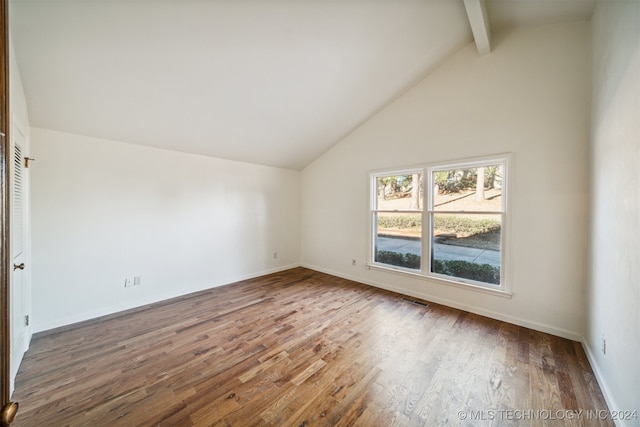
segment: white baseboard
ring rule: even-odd
[[[368,285],[414,297],[418,298],[483,316],[539,331],[575,341],[582,342],[583,338],[581,334],[513,316],[479,308],[460,303],[456,301],[420,292],[413,292],[384,283],[365,279],[322,268],[314,265],[302,263],[302,266],[310,269]]]
[[[619,411],[621,410],[616,403],[604,377],[600,369],[595,356],[594,355],[594,351],[585,337],[584,336],[581,342],[586,355],[595,377],[604,397],[606,403],[610,411]],[[628,421],[616,419],[613,421],[617,427],[630,427],[633,425]],[[640,425],[640,422],[636,421],[636,426]]]
[[[296,267],[300,267],[299,263],[287,265],[238,276],[230,280],[200,289],[190,290],[184,293],[178,293],[174,295],[166,295],[140,303],[133,305],[124,304],[116,306],[105,307],[100,309],[82,313],[74,314],[52,321],[44,323],[38,323],[34,322],[33,333],[40,333],[60,327],[66,326],[132,309],[179,297],[193,293],[207,290],[237,282],[254,278],[287,270]]]
[[[241,276],[230,282],[218,284],[205,289],[210,289],[232,283],[275,273],[302,266],[309,269],[375,287],[422,299],[513,324],[576,341],[581,343],[609,409],[613,411],[618,408],[606,382],[598,366],[592,349],[585,337],[577,333],[516,317],[459,303],[455,301],[431,295],[426,293],[412,292],[380,282],[369,280],[304,263],[296,263]],[[80,322],[134,308],[135,307],[114,307],[90,313],[85,313],[43,325],[34,326],[32,332],[36,333]],[[619,420],[614,420],[617,427],[632,427],[629,423]],[[189,293],[187,293],[149,302],[150,304],[185,295]],[[10,388],[12,394],[14,387],[14,378],[10,378]]]
[[[609,411],[618,411],[619,406],[616,403],[604,377],[601,372],[598,365],[591,346],[583,335],[562,329],[519,318],[512,316],[481,309],[423,293],[407,292],[406,290],[375,281],[367,280],[308,264],[303,263],[302,266],[313,270],[387,290],[414,297],[481,315],[557,336],[579,342],[583,348],[608,407]],[[632,427],[631,421],[617,420],[613,420],[617,427]]]

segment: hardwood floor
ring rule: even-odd
[[[598,419],[608,410],[580,343],[431,303],[425,306],[404,300],[403,296],[306,269],[299,268],[202,292],[36,335],[20,369],[14,395],[21,407],[13,426],[209,426],[213,425],[336,426],[539,425],[543,426],[614,425],[609,419]]]

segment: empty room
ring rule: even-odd
[[[2,226],[0,426],[640,426],[640,8],[636,0],[1,0],[0,139],[2,143]]]

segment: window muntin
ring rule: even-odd
[[[424,167],[408,172],[385,172],[372,175],[373,193],[373,242],[372,265],[408,271],[430,277],[497,290],[505,291],[505,260],[506,190],[507,155]],[[418,189],[419,202],[410,201],[406,191],[400,201],[389,203],[389,184],[392,177],[400,176],[405,179],[416,174],[427,190]],[[392,225],[404,228],[394,233]]]

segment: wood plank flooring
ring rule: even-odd
[[[14,398],[21,406],[13,426],[345,426],[492,426],[497,425],[583,426],[613,426],[612,422],[593,413],[579,415],[578,410],[607,411],[604,399],[579,343],[436,304],[424,306],[404,300],[403,296],[302,268],[296,268],[39,334],[34,339],[18,373]]]

